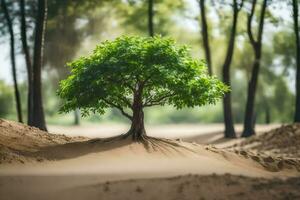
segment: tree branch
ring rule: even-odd
[[[242,0],[238,6],[238,12],[243,8],[244,0]]]
[[[262,6],[262,8],[260,18],[258,33],[258,43],[261,43],[262,39],[262,35],[264,26],[265,13],[267,4],[267,0],[264,0]]]
[[[130,100],[129,102],[127,98],[126,100],[126,98],[121,96],[117,96],[117,98],[120,98],[118,99],[122,101],[130,108],[132,108],[132,106],[130,102]]]
[[[174,93],[170,93],[170,94],[165,95],[159,98],[160,99],[146,101],[144,105],[143,103],[143,107],[147,107],[156,105],[160,105],[161,103],[161,101],[165,100],[167,98],[175,95]]]
[[[256,0],[253,0],[251,10],[249,16],[248,14],[247,29],[247,33],[249,37],[250,41],[253,46],[256,46],[257,43],[254,38],[252,31],[252,20],[254,15],[256,4]]]
[[[111,106],[115,107],[115,108],[119,109],[122,114],[129,119],[132,120],[133,117],[124,111],[124,110],[121,106],[107,101],[108,100],[102,99],[103,101]]]

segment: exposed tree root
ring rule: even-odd
[[[167,155],[175,151],[176,152],[180,154],[183,154],[183,150],[193,153],[197,153],[194,150],[181,144],[177,141],[169,139],[151,137],[144,134],[145,135],[140,135],[139,137],[135,137],[129,132],[126,133],[121,135],[108,138],[100,139],[93,139],[88,142],[93,143],[99,143],[97,142],[103,143],[107,143],[120,141],[131,138],[133,142],[142,143],[145,147],[148,152],[160,151],[161,152]]]
[[[90,143],[106,143],[118,141],[128,138],[131,135],[127,133],[126,134],[122,134],[120,135],[107,138],[98,138],[89,140]]]

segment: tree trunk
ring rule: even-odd
[[[32,93],[33,97],[33,109],[32,122],[29,124],[43,130],[47,130],[46,127],[43,107],[42,98],[42,94],[41,90],[42,86],[41,79],[41,71],[43,60],[43,53],[44,37],[46,24],[47,12],[47,1],[45,0],[38,0],[38,8],[36,21],[35,34],[34,54],[33,63],[33,89]]]
[[[266,124],[270,124],[271,118],[269,105],[266,105],[265,110],[265,122]]]
[[[154,36],[154,32],[153,19],[153,0],[148,0],[148,28],[149,34],[152,38]]]
[[[131,135],[134,141],[143,140],[146,135],[146,133],[144,125],[144,116],[143,109],[142,96],[142,92],[140,92],[138,91],[135,95],[134,93],[133,109],[132,107],[133,112],[132,121],[131,127],[127,134]]]
[[[251,78],[248,84],[248,92],[245,115],[244,124],[244,130],[242,136],[243,137],[248,137],[255,134],[255,130],[254,125],[255,127],[254,118],[254,110],[255,98],[257,83],[258,76],[259,72],[260,64],[260,58],[256,58],[256,59],[253,65],[253,69]]]
[[[4,13],[8,28],[10,37],[10,55],[12,67],[12,73],[13,77],[14,89],[16,104],[16,109],[17,113],[18,121],[22,123],[23,121],[22,116],[22,112],[20,96],[17,80],[16,66],[15,57],[15,45],[14,34],[13,25],[10,17],[9,14],[5,0],[1,0],[1,5]]]
[[[233,0],[233,23],[230,36],[229,43],[228,47],[225,61],[223,65],[223,81],[226,85],[231,86],[230,77],[230,67],[234,50],[235,36],[236,34],[237,20],[239,9],[236,0]],[[234,124],[232,114],[231,93],[232,92],[228,92],[227,94],[226,92],[223,101],[223,112],[224,116],[225,128],[224,136],[227,138],[235,138],[236,134],[234,128]]]
[[[296,96],[295,109],[294,122],[300,122],[300,50],[299,31],[298,12],[298,4],[297,0],[293,0],[293,11],[294,29],[296,41],[296,81],[295,88],[296,86]]]
[[[200,11],[201,17],[201,28],[203,44],[204,47],[207,64],[209,74],[212,75],[211,57],[209,42],[208,33],[208,29],[206,17],[205,0],[199,0]]]
[[[251,45],[252,45],[255,55],[255,59],[253,64],[251,77],[249,82],[248,85],[248,93],[246,107],[244,122],[244,129],[242,135],[242,137],[248,137],[255,134],[255,126],[254,113],[255,97],[258,78],[260,66],[261,55],[262,39],[263,31],[266,6],[267,6],[267,0],[264,0],[262,6],[260,17],[258,32],[257,41],[255,41],[254,37],[253,37],[251,24],[253,17],[255,9],[256,4],[256,0],[253,0],[251,12],[248,18],[247,30]]]
[[[131,127],[128,133],[129,134],[131,135],[133,140],[135,141],[142,140],[146,135],[146,133],[144,125],[144,114],[142,109],[136,109],[138,110],[134,110],[132,122]]]
[[[75,109],[74,114],[74,125],[80,125],[80,111],[77,107],[77,109]]]
[[[20,5],[20,13],[21,17],[20,18],[20,31],[21,35],[22,49],[24,54],[26,65],[27,72],[28,86],[28,92],[27,97],[28,95],[27,102],[27,122],[29,125],[31,121],[32,123],[32,112],[33,114],[32,105],[32,68],[31,61],[28,44],[27,41],[27,36],[25,10],[25,4],[24,0],[21,0],[19,1]]]

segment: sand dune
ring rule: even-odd
[[[285,125],[262,134],[257,135],[242,141],[228,148],[250,150],[254,152],[258,152],[262,153],[266,155],[276,155],[287,158],[287,157],[294,158],[300,158],[300,123],[297,123],[289,125]]]
[[[268,179],[272,188],[276,188],[272,182],[272,178],[300,177],[300,162],[298,158],[287,158],[256,153],[250,150],[236,149],[219,149],[212,146],[205,146],[194,143],[170,140],[159,140],[151,144],[133,142],[129,139],[117,140],[90,139],[82,137],[69,137],[62,135],[51,134],[13,122],[0,120],[0,162],[0,194],[7,199],[39,199],[46,196],[50,199],[74,199],[73,197],[80,199],[103,197],[105,199],[139,199],[139,194],[144,192],[148,199],[157,199],[149,193],[154,190],[155,186],[165,194],[179,188],[182,183],[187,180],[195,185],[197,181],[208,180],[202,187],[187,186],[187,191],[191,191],[192,197],[188,195],[186,199],[196,199],[193,195],[217,184],[216,192],[223,189],[229,200],[231,192],[236,199],[243,188],[229,190],[222,184],[232,178],[238,182],[245,183],[245,195],[251,192],[254,180],[264,183]],[[113,182],[117,192],[111,193],[107,192],[105,182],[110,181],[122,181],[123,182]],[[197,174],[202,176],[183,177],[175,179],[148,179],[176,176],[187,174]],[[184,199],[177,193],[172,196],[165,195],[163,199]],[[132,192],[125,194],[126,190],[131,191],[133,187],[135,196],[130,196]],[[208,193],[204,193],[203,198],[214,198]],[[261,192],[257,197],[263,198],[268,194]],[[129,179],[146,179],[144,180],[125,181]],[[222,174],[229,174],[230,179]],[[152,189],[146,191],[147,186]],[[241,175],[249,178],[240,178]],[[214,176],[207,176],[211,174],[217,174]],[[163,183],[157,187],[158,182]],[[218,182],[219,177],[222,181]]]

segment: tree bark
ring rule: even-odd
[[[252,33],[252,29],[251,25],[254,13],[255,12],[256,0],[253,0],[252,5],[251,12],[249,16],[248,15],[247,31],[250,41],[254,51],[255,57],[254,64],[253,62],[252,72],[250,80],[248,84],[248,93],[246,107],[244,122],[244,129],[242,135],[242,137],[248,137],[255,134],[255,128],[254,130],[255,125],[254,120],[254,111],[255,97],[258,78],[260,66],[261,55],[262,39],[264,23],[265,13],[267,4],[267,0],[264,0],[263,2],[261,11],[260,16],[259,26],[258,30],[257,41],[255,41],[255,40]]]
[[[154,1],[153,3],[154,0],[148,0],[148,28],[149,34],[152,38],[154,35],[154,31],[153,18],[154,14],[153,9],[153,5]]]
[[[201,17],[201,29],[203,44],[205,52],[205,56],[206,58],[209,75],[213,75],[212,74],[211,57],[209,41],[208,32],[208,28],[206,16],[205,1],[206,0],[199,0],[199,4]]]
[[[132,121],[131,127],[127,134],[131,135],[133,140],[135,141],[142,140],[146,135],[146,133],[144,125],[144,116],[143,109],[142,94],[141,89],[134,94],[134,99],[132,108],[133,112]]]
[[[23,121],[22,116],[22,112],[20,96],[17,79],[16,67],[15,56],[15,46],[14,33],[12,21],[9,14],[5,0],[1,0],[1,5],[4,13],[8,28],[10,37],[10,54],[12,69],[13,81],[14,85],[14,89],[16,105],[16,109],[17,113],[18,121],[22,123]]]
[[[226,56],[225,61],[223,65],[223,74],[222,72],[223,77],[223,81],[226,85],[231,86],[230,77],[230,67],[233,55],[234,49],[235,38],[237,26],[237,19],[239,11],[240,8],[238,7],[237,0],[233,0],[233,23],[230,36],[229,43]],[[232,114],[231,94],[230,90],[229,92],[225,94],[223,101],[223,111],[224,117],[225,129],[224,136],[227,138],[235,138],[236,134],[234,128],[234,124]]]
[[[46,26],[47,12],[47,1],[45,0],[38,0],[38,8],[36,20],[35,35],[34,53],[33,62],[33,88],[32,92],[33,98],[33,109],[32,122],[29,124],[43,130],[47,130],[46,126],[43,106],[42,99],[42,95],[41,88],[42,90],[41,74],[41,70],[43,62],[43,50],[45,30]]]
[[[293,0],[293,11],[294,29],[295,35],[296,41],[295,39],[296,45],[296,85],[295,83],[296,91],[296,98],[295,107],[294,122],[300,122],[300,46],[299,33],[298,10],[298,4],[297,0]]]
[[[19,2],[20,6],[20,30],[21,36],[22,48],[24,55],[26,64],[27,74],[28,83],[27,106],[27,122],[28,124],[32,123],[32,112],[33,114],[32,105],[32,67],[29,49],[27,41],[27,29],[26,25],[25,8],[25,4],[24,0],[20,0]]]

